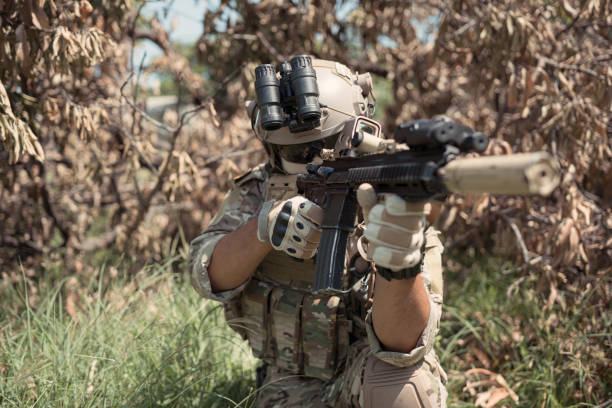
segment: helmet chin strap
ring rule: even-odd
[[[302,174],[307,172],[306,168],[306,164],[300,163],[291,162],[281,157],[282,168],[286,173],[291,175],[298,174]],[[317,156],[311,163],[317,164],[321,164],[323,162],[321,158]]]

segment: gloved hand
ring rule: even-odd
[[[302,196],[295,196],[290,199],[281,201],[268,201],[264,203],[258,217],[258,227],[257,236],[260,241],[270,243],[274,249],[283,251],[293,257],[304,259],[313,257],[318,246],[321,234],[320,225],[323,219],[323,210],[316,204]]]
[[[374,189],[371,184],[362,184],[357,190],[357,199],[362,209],[366,226],[364,235],[368,242],[367,256],[378,265],[394,271],[399,271],[420,264],[422,256],[422,247],[424,240],[424,229],[426,225],[425,217],[427,213],[425,202],[409,202],[394,194],[386,194],[380,203]]]

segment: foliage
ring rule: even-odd
[[[151,258],[161,259],[168,243],[181,229],[192,238],[211,217],[211,212],[219,203],[230,180],[252,161],[263,159],[263,154],[248,133],[249,123],[244,112],[230,122],[218,123],[214,106],[216,94],[204,95],[204,88],[224,91],[226,83],[206,83],[201,75],[190,69],[188,59],[176,52],[156,18],[148,20],[139,17],[143,3],[136,8],[127,0],[101,0],[93,6],[86,1],[39,0],[23,2],[0,1],[0,138],[3,148],[0,154],[0,267],[4,276],[20,260],[29,276],[39,275],[41,262],[52,260],[67,267],[67,273],[94,273],[82,260],[87,253],[114,246],[135,256],[136,264]],[[162,123],[146,115],[141,87],[146,77],[154,71],[171,75],[180,90],[188,90],[187,105],[177,106],[175,111],[167,110]],[[154,41],[164,53],[145,67],[135,59],[134,47],[137,41]],[[237,152],[230,161],[224,155]]]
[[[482,254],[494,253],[516,262],[515,285],[530,294],[524,285],[530,282],[541,313],[530,312],[534,325],[523,325],[501,319],[500,325],[518,330],[530,342],[549,335],[550,345],[583,351],[574,363],[580,368],[577,392],[562,397],[567,405],[606,393],[598,376],[605,360],[585,359],[585,355],[600,356],[610,342],[607,312],[610,302],[609,273],[612,267],[611,147],[612,113],[612,8],[609,0],[513,1],[481,2],[471,0],[391,2],[377,0],[292,2],[225,0],[204,15],[204,32],[191,53],[172,43],[157,17],[143,18],[140,13],[145,3],[126,0],[0,0],[0,277],[11,285],[20,280],[19,263],[28,280],[38,281],[53,273],[87,280],[98,273],[88,260],[112,249],[124,253],[132,272],[151,259],[161,260],[171,254],[177,234],[189,241],[210,221],[233,177],[265,158],[251,134],[243,103],[253,97],[253,68],[261,62],[278,62],[300,52],[341,61],[354,68],[378,75],[376,88],[385,90],[379,109],[387,135],[399,121],[444,114],[484,132],[493,139],[487,155],[546,149],[557,158],[563,170],[562,186],[549,198],[477,197],[451,197],[438,225],[447,232],[447,247],[459,252],[474,247]],[[150,74],[173,78],[175,91],[189,104],[166,110],[160,122],[146,114],[145,85]],[[522,355],[510,352],[517,343],[510,335],[487,339],[488,353],[503,352],[509,361],[490,365],[490,370],[519,370]],[[149,64],[136,60],[135,46],[144,40],[154,43],[163,53]],[[437,21],[427,43],[417,37],[419,21]],[[551,330],[568,316],[582,336]],[[478,355],[479,342],[466,341],[464,353]],[[475,356],[472,363],[482,369],[486,364]],[[448,336],[456,330],[451,315]],[[563,365],[561,377],[565,381],[569,372]],[[464,303],[454,316],[462,316]]]

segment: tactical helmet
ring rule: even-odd
[[[256,135],[263,143],[271,155],[278,155],[291,162],[306,163],[312,159],[313,154],[322,148],[333,148],[339,135],[343,130],[346,121],[359,116],[373,117],[375,103],[375,98],[373,93],[371,77],[369,73],[361,74],[354,73],[346,66],[338,62],[316,59],[312,59],[312,66],[316,75],[316,84],[318,88],[318,101],[320,105],[320,117],[315,126],[305,130],[296,129],[286,124],[273,130],[265,130],[262,121],[262,103],[251,102],[247,108]],[[280,98],[278,100],[270,99],[280,106]],[[281,66],[281,88],[282,84],[283,64]],[[269,70],[273,66],[266,65],[265,68]],[[263,110],[263,114],[269,113]]]

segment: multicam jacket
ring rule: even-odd
[[[205,231],[191,242],[189,269],[193,286],[202,296],[223,302],[228,323],[248,341],[255,355],[267,363],[291,374],[299,374],[324,380],[332,379],[343,367],[351,345],[366,342],[371,352],[380,359],[396,366],[406,367],[421,363],[427,355],[437,361],[432,350],[439,324],[442,300],[442,284],[440,258],[442,246],[434,229],[428,229],[423,277],[430,296],[431,311],[428,323],[415,348],[409,353],[386,351],[377,338],[372,327],[370,310],[373,279],[372,273],[356,274],[345,271],[346,294],[339,296],[317,296],[310,293],[314,271],[314,260],[295,260],[284,253],[272,250],[251,278],[235,289],[212,293],[207,269],[216,244],[227,234],[239,228],[258,214],[262,204],[269,199],[285,199],[296,195],[295,176],[274,174],[267,165],[261,165],[235,180],[235,186],[226,196],[219,211]],[[347,261],[355,258],[354,244],[349,244]]]

